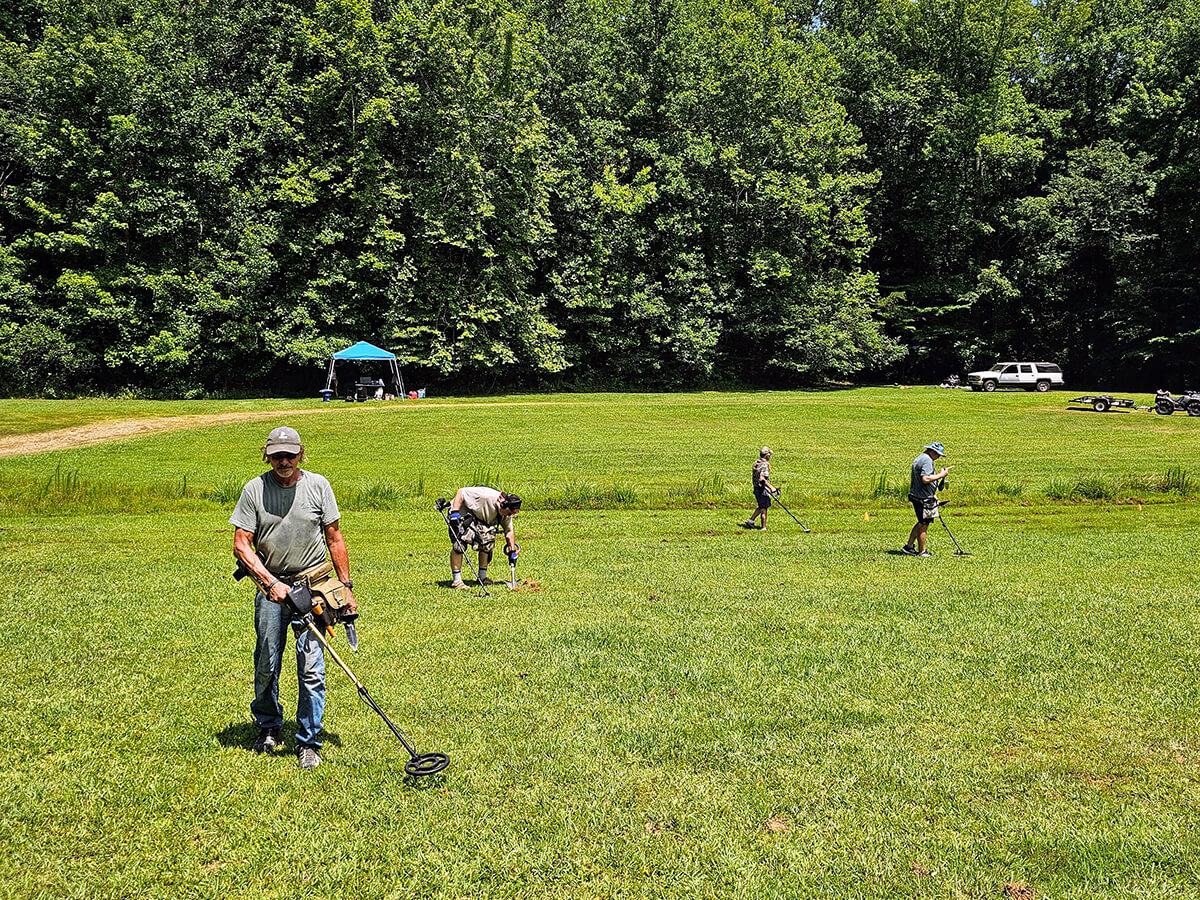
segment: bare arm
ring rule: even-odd
[[[944,479],[948,474],[950,470],[954,468],[953,464],[945,467],[935,474],[922,476],[922,481],[927,484]]]
[[[350,580],[348,553],[344,537],[340,529],[340,519],[325,526],[324,533],[334,568],[339,580],[348,584]],[[347,607],[350,613],[356,612],[357,605],[351,588],[347,587]]]
[[[272,602],[281,603],[288,595],[289,587],[273,577],[256,553],[253,544],[253,534],[246,530],[235,527],[234,544],[234,553],[250,572],[252,577]]]

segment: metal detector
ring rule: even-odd
[[[388,717],[371,696],[365,687],[341,658],[315,624],[311,611],[300,618],[310,632],[314,635],[354,684],[365,703],[379,715],[402,744],[410,756],[404,767],[406,774],[416,777],[432,775],[444,770],[449,764],[448,756],[441,752],[418,754],[407,737]]]
[[[415,777],[432,775],[444,770],[449,764],[448,756],[440,752],[418,754],[410,741],[404,734],[388,717],[370,695],[366,688],[333,648],[317,623],[317,619],[326,613],[319,604],[314,604],[313,594],[306,585],[291,585],[286,603],[308,630],[321,644],[355,685],[364,702],[380,716],[403,745],[410,757],[404,767],[406,774]],[[233,577],[237,580],[249,575],[263,594],[269,597],[270,591],[240,559]]]
[[[463,547],[463,561],[465,562],[483,593],[484,596],[491,596],[479,575],[475,567],[470,561],[468,553],[472,548],[464,544]],[[448,529],[453,531],[447,511],[450,508],[451,504],[443,498],[439,498],[435,503],[435,508],[441,515]],[[515,565],[513,571],[515,579]]]
[[[950,537],[956,548],[955,556],[967,556],[971,554],[961,548],[945,521],[945,517],[941,515],[937,517]],[[938,501],[939,509],[952,501]]]
[[[772,496],[775,502],[802,528],[805,533],[811,533],[811,530],[786,507],[779,498],[779,489],[777,489]]]

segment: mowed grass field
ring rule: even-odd
[[[8,769],[0,802],[0,897],[1005,897],[1196,897],[1200,887],[1200,650],[1195,599],[1200,423],[1183,417],[1066,411],[1067,396],[865,389],[814,393],[549,396],[314,407],[311,412],[0,460],[0,537],[9,588],[0,716]],[[346,657],[372,694],[421,749],[449,753],[447,773],[415,785],[403,775],[404,750],[331,664],[322,767],[302,774],[291,754],[253,755],[251,591],[233,582],[229,509],[241,483],[263,470],[257,449],[280,421],[295,425],[339,496],[359,601],[361,650]],[[481,479],[528,497],[518,523],[523,591],[447,591],[446,534],[432,500]],[[931,439],[945,442],[953,471],[949,525],[971,556],[958,558],[942,528],[930,531],[933,560],[898,555],[912,518],[901,497],[913,456]],[[738,528],[750,510],[749,468],[763,442],[774,447],[773,477],[811,535],[774,509],[766,533]],[[284,707],[294,714],[295,678],[286,655]]]

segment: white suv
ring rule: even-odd
[[[994,391],[998,387],[1019,387],[1040,392],[1047,392],[1053,387],[1061,387],[1064,383],[1063,373],[1059,366],[1045,362],[999,362],[987,370],[969,373],[967,378],[970,388],[974,391],[982,390],[988,392]]]

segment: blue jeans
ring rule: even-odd
[[[324,653],[320,642],[302,625],[292,622],[292,609],[269,601],[260,591],[255,597],[255,621],[256,643],[254,654],[255,672],[255,697],[249,708],[259,728],[281,728],[283,721],[283,709],[279,699],[279,680],[289,624],[294,628],[298,677],[297,744],[319,749],[326,690]]]

